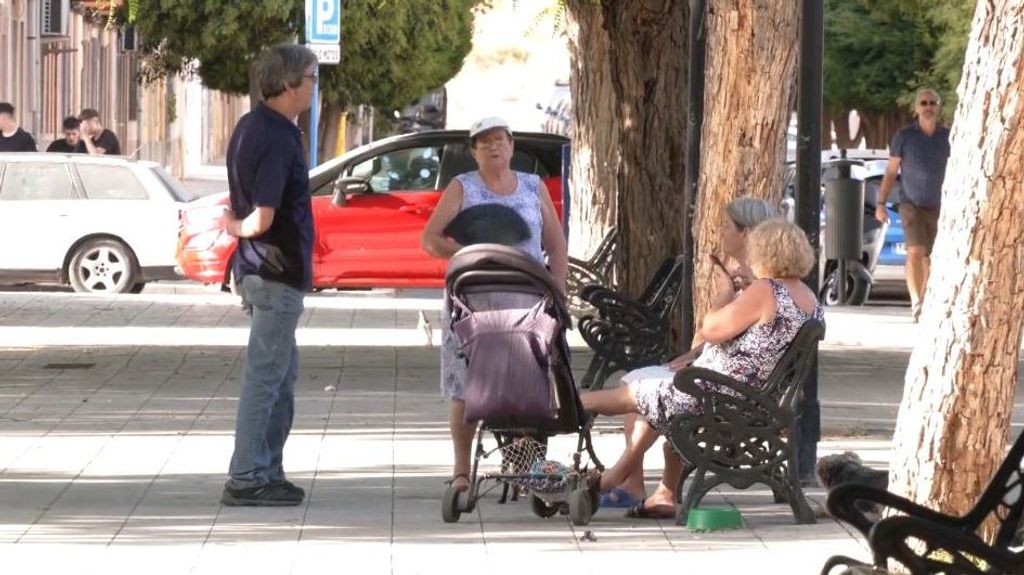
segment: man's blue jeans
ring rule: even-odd
[[[234,452],[230,461],[228,486],[237,489],[256,487],[286,479],[283,468],[283,449],[292,425],[294,410],[294,387],[298,376],[299,360],[295,334],[299,319],[304,309],[304,292],[285,284],[264,279],[255,275],[246,275],[239,286],[244,305],[251,314],[251,327],[246,354],[246,362],[240,392],[236,423]]]

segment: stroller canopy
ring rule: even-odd
[[[554,279],[550,272],[533,258],[519,249],[498,244],[475,244],[459,250],[449,261],[446,277],[446,285],[449,291],[458,291],[464,285],[476,285],[502,283],[521,283],[525,281],[538,287],[560,305],[564,303],[564,297],[560,288],[555,285]]]

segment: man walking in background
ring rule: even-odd
[[[86,108],[79,114],[81,137],[89,154],[100,155],[121,155],[121,147],[118,138],[114,132],[105,128],[101,122],[99,113],[96,109]]]
[[[32,136],[24,130],[15,122],[14,115],[15,109],[12,104],[5,102],[0,102],[0,152],[33,152],[37,151],[36,143]]]
[[[915,121],[896,133],[891,142],[889,162],[880,187],[876,210],[876,219],[883,223],[887,221],[886,201],[899,174],[902,185],[902,193],[899,202],[899,212],[902,219],[907,250],[906,265],[906,280],[911,300],[913,320],[917,322],[930,271],[930,257],[937,233],[942,187],[947,163],[950,153],[949,130],[939,123],[940,98],[933,89],[921,89],[915,99]]]
[[[239,120],[228,146],[227,163],[231,210],[224,215],[227,232],[239,238],[232,271],[247,310],[252,318],[236,421],[234,450],[221,502],[230,506],[297,506],[304,498],[304,490],[287,480],[283,468],[283,449],[293,423],[294,389],[298,376],[299,356],[294,333],[303,310],[304,295],[311,287],[313,226],[307,166],[300,131],[295,122],[298,115],[309,108],[317,69],[317,58],[307,47],[284,43],[261,53],[254,66],[254,78],[265,101]]]
[[[88,153],[84,142],[82,141],[80,133],[80,121],[74,116],[65,117],[62,123],[64,138],[55,140],[47,147],[46,152],[67,153]]]

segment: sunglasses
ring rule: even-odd
[[[918,103],[919,106],[936,106],[940,103],[936,100],[923,100],[919,102]]]

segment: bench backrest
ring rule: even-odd
[[[657,317],[661,319],[667,318],[673,311],[681,290],[683,273],[683,256],[675,256],[664,259],[638,300]]]
[[[976,530],[989,515],[993,514],[1000,523],[993,545],[997,549],[1007,549],[1014,540],[1019,529],[1024,508],[1024,458],[1024,432],[1016,440],[987,487],[973,509],[964,517]]]
[[[618,244],[618,238],[617,229],[613,227],[606,234],[587,263],[590,268],[599,274],[607,278],[611,267]]]
[[[825,327],[823,323],[814,319],[810,319],[804,323],[771,374],[763,390],[765,394],[778,398],[780,406],[795,413],[802,397],[803,385],[813,368],[818,342],[824,337]]]

